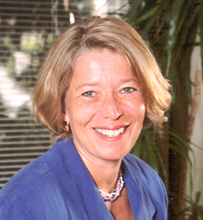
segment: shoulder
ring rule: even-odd
[[[124,158],[123,160],[125,168],[125,173],[126,171],[124,178],[126,177],[127,183],[126,181],[127,188],[128,186],[131,192],[132,193],[128,196],[135,202],[133,203],[137,204],[137,200],[134,200],[135,196],[131,197],[133,194],[135,191],[134,195],[140,195],[140,199],[143,199],[143,203],[145,204],[146,208],[147,211],[151,210],[151,214],[153,214],[155,219],[163,220],[167,219],[168,198],[166,190],[164,185],[161,179],[157,173],[146,163],[137,157],[131,154],[127,154]]]
[[[139,158],[131,154],[127,154],[125,158],[124,157],[124,162],[127,167],[127,168],[133,177],[139,184],[143,186],[150,196],[152,198],[158,198],[160,195],[160,199],[166,203],[166,205],[168,201],[167,197],[167,193],[164,184],[162,180],[155,170],[151,168],[148,164]]]
[[[0,193],[0,197],[10,194],[16,194],[21,196],[21,194],[25,192],[33,183],[40,180],[39,176],[40,177],[47,174],[48,171],[49,173],[49,168],[44,160],[45,159],[41,156],[28,164],[16,173],[5,185],[2,189]]]
[[[41,157],[30,163],[15,174],[5,185],[0,192],[0,219],[29,219],[27,220],[34,219],[40,219],[37,213],[37,209],[35,207],[37,203],[37,196],[39,193],[39,189],[43,187],[44,183],[43,184],[41,176],[47,176],[48,168],[44,162],[42,157]]]
[[[53,200],[58,199],[60,203],[61,194],[59,185],[57,179],[54,175],[49,165],[46,160],[45,154],[31,162],[16,173],[5,185],[0,192],[0,219],[15,219],[15,217],[12,218],[11,216],[25,216],[21,219],[31,219],[26,215],[30,212],[33,217],[32,219],[41,219],[34,216],[37,216],[37,212],[42,209],[46,206],[52,206],[52,201],[50,201],[50,196],[54,198]],[[4,214],[8,216],[7,218],[3,218]],[[49,150],[52,151],[52,149]]]
[[[42,182],[43,176],[45,176],[50,175],[51,171],[47,163],[46,162],[44,155],[43,155],[32,161],[12,176],[11,178],[5,185],[0,192],[0,197],[4,196],[2,195],[13,194],[11,193],[18,194],[20,197],[25,191],[26,193],[26,189],[30,188],[34,183],[38,183],[40,185],[44,184]]]
[[[0,219],[8,220],[15,219],[21,219],[32,220],[36,219],[37,220],[41,220],[41,219],[38,215],[37,210],[33,207],[31,206],[29,202],[19,196],[4,196],[0,198]]]
[[[145,162],[139,158],[129,153],[124,158],[124,162],[128,168],[132,173],[136,173],[137,177],[142,178],[144,180],[156,180],[160,181],[160,178],[154,169],[151,167]]]
[[[62,148],[60,142],[56,142],[54,146],[47,151],[46,153],[32,161],[16,173],[14,175],[5,185],[0,192],[0,197],[4,196],[2,195],[15,194],[21,196],[25,193],[27,189],[31,190],[32,186],[36,186],[38,188],[35,190],[39,190],[38,186],[39,188],[44,187],[45,183],[53,184],[54,183],[50,180],[52,179],[54,181],[53,167],[57,157],[59,163],[61,159],[63,152],[61,154]]]

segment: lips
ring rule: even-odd
[[[125,127],[124,127],[117,129],[113,130],[103,129],[95,128],[95,131],[102,135],[109,137],[116,137],[120,135],[121,134],[126,130],[127,126]]]

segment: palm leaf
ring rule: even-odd
[[[203,13],[200,13],[200,40],[201,54],[201,59],[202,73],[202,77],[203,75]],[[203,10],[203,1],[201,0],[200,3],[200,12],[202,12]]]

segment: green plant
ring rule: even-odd
[[[186,208],[181,211],[181,212],[177,214],[175,219],[180,219],[184,218],[186,220],[203,220],[203,206],[199,205],[200,198],[201,194],[201,192],[197,192],[194,200],[191,197],[187,196],[184,200],[186,203]]]
[[[168,113],[169,120],[167,124],[161,125],[157,125],[142,133],[134,152],[138,153],[154,166],[162,176],[170,194],[170,198],[169,219],[172,220],[176,214],[185,208],[185,202],[181,199],[186,197],[187,172],[193,167],[188,153],[193,151],[190,145],[194,122],[200,98],[202,82],[202,68],[197,69],[196,74],[196,81],[192,83],[191,76],[191,59],[192,53],[195,47],[201,47],[201,66],[203,66],[203,12],[203,1],[197,0],[128,0],[129,10],[126,14],[118,14],[125,20],[133,26],[143,37],[150,46],[159,64],[163,74],[172,83],[171,92],[173,96],[173,102]],[[144,146],[147,148],[148,154],[143,150]],[[194,94],[191,93],[194,88]]]

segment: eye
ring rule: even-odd
[[[136,91],[138,90],[132,87],[127,87],[122,90],[124,92],[122,93],[130,94],[134,92],[135,91]]]
[[[88,97],[92,97],[96,94],[92,91],[88,91],[84,93],[83,92],[82,96]]]

